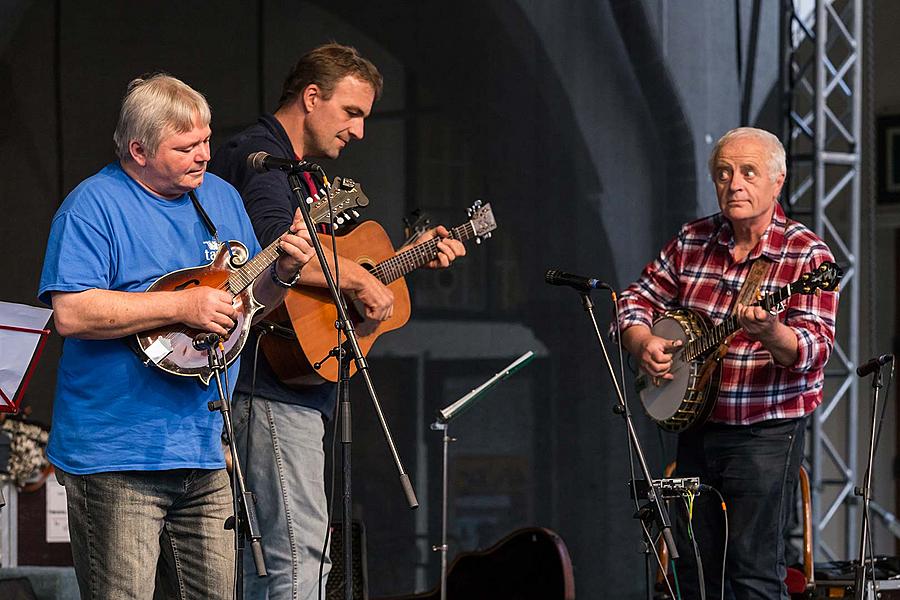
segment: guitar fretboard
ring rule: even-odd
[[[684,350],[684,359],[690,362],[722,344],[726,339],[740,329],[739,321],[735,315],[731,315],[704,335],[686,344]],[[760,306],[766,311],[770,311],[783,302],[793,294],[792,288],[793,284],[788,284],[754,304]]]
[[[438,254],[437,246],[441,238],[435,237],[421,244],[412,247],[396,255],[377,264],[371,273],[383,283],[387,284],[428,263],[436,258]],[[450,232],[450,237],[462,241],[466,241],[476,236],[472,222],[467,223],[454,228]]]

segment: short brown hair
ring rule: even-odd
[[[383,86],[383,78],[373,63],[361,56],[355,48],[335,43],[330,43],[315,48],[301,57],[288,75],[284,83],[278,109],[298,97],[309,84],[316,84],[322,91],[325,99],[330,98],[338,82],[347,76],[353,76],[371,85],[375,93],[376,100],[380,97]]]

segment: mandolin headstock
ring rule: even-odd
[[[363,191],[360,184],[352,179],[338,176],[330,187],[331,199],[331,210],[329,210],[329,204],[327,196],[324,192],[320,192],[310,205],[310,216],[316,224],[330,223],[332,227],[336,229],[349,221],[360,217],[358,210],[367,207],[370,201]]]

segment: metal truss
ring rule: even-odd
[[[827,368],[823,404],[813,413],[808,450],[812,495],[813,521],[815,525],[814,554],[819,560],[855,557],[858,550],[858,510],[854,489],[857,478],[858,381],[854,373],[859,357],[860,309],[860,200],[862,137],[862,0],[782,0],[782,54],[781,73],[784,125],[783,135],[789,163],[784,196],[788,212],[811,227],[828,244],[845,273],[841,289],[835,348]]]

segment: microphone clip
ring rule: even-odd
[[[204,332],[194,336],[192,344],[195,350],[207,350],[215,347],[220,342],[221,338],[218,334],[210,332]]]

